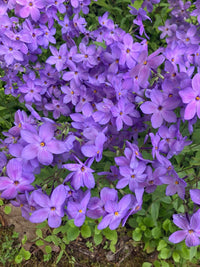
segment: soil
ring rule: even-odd
[[[12,206],[12,212],[8,215],[4,214],[3,207],[0,207],[0,258],[6,260],[5,257],[9,258],[3,265],[0,260],[0,266],[12,267],[16,266],[37,267],[63,266],[68,267],[68,266],[79,267],[102,267],[106,266],[111,267],[141,267],[143,262],[154,262],[157,258],[157,252],[149,254],[146,254],[143,250],[143,244],[138,242],[134,242],[127,232],[127,228],[121,228],[118,233],[119,238],[116,247],[116,252],[114,253],[105,248],[108,242],[105,238],[100,245],[96,246],[94,245],[93,238],[84,239],[79,236],[75,241],[70,242],[70,244],[66,246],[66,250],[58,264],[55,263],[59,254],[59,247],[55,246],[52,246],[52,256],[50,260],[44,263],[44,251],[40,248],[36,246],[34,241],[35,237],[36,225],[25,220],[21,215],[20,209]],[[23,247],[31,253],[31,259],[24,261],[20,264],[16,264],[14,260],[15,256],[18,254],[21,247],[21,240],[26,233],[27,240]],[[19,237],[13,239],[13,231],[19,233]],[[3,250],[4,244],[8,244],[9,248]],[[13,254],[12,257],[7,255],[5,251]],[[88,243],[93,245],[88,247]]]

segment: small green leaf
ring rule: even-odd
[[[81,234],[83,238],[87,238],[91,237],[91,228],[87,225],[83,225],[81,228]]]
[[[142,233],[137,231],[138,230],[134,230],[132,234],[132,237],[134,241],[140,241],[142,237]]]
[[[5,206],[4,209],[5,214],[7,214],[7,215],[11,213],[11,206]]]
[[[95,228],[95,232],[94,230],[95,234],[99,235],[101,232],[102,231],[98,229],[96,225]]]
[[[19,256],[18,254],[15,258],[15,262],[18,264],[22,262],[23,258],[23,256],[19,254]]]
[[[0,205],[1,207],[4,203],[2,199],[0,199]]]
[[[192,247],[190,249],[190,253],[189,260],[191,261],[196,254],[197,252],[197,246]]]
[[[116,230],[110,230],[109,228],[105,228],[105,230],[104,228],[102,232],[103,234],[107,239],[112,241],[116,243],[115,244],[117,243],[118,237]]]
[[[22,238],[22,244],[24,245],[26,243],[27,239],[27,235],[23,235],[25,236]]]
[[[169,264],[167,262],[163,261],[161,261],[161,266],[164,267],[169,267]]]
[[[39,246],[43,246],[44,245],[44,241],[42,240],[38,240],[34,243],[39,247]]]
[[[145,261],[142,265],[142,267],[151,267],[152,265],[152,263],[146,262]]]
[[[170,258],[171,254],[171,250],[167,248],[163,248],[160,253],[159,255],[161,257],[159,258],[166,259]]]
[[[160,240],[158,245],[157,248],[158,252],[159,251],[166,247],[167,245],[167,244],[164,240]]]
[[[36,235],[40,238],[43,238],[42,230],[41,229],[37,229],[36,231]]]
[[[173,259],[175,262],[179,262],[180,260],[180,256],[178,252],[174,251],[172,255]]]
[[[153,202],[151,206],[151,216],[154,222],[156,222],[157,218],[158,219],[160,204],[160,202],[156,201],[158,202]]]
[[[57,227],[59,228],[55,228],[53,231],[53,235],[54,233],[55,235],[61,232],[62,228],[61,227]]]
[[[153,266],[156,267],[160,267],[161,265],[159,261],[157,260],[156,259],[153,263]]]
[[[114,254],[116,251],[116,249],[115,244],[117,244],[113,241],[111,241],[110,245],[110,249]]]
[[[153,218],[149,217],[145,217],[144,220],[145,225],[149,227],[153,227],[154,225],[154,223]]]
[[[67,239],[68,237],[69,241],[73,241],[74,240],[79,236],[80,231],[78,227],[75,227],[71,228],[73,227],[69,227],[67,231]]]
[[[96,247],[97,245],[98,247],[99,243],[100,245],[103,239],[101,232],[100,234],[95,234],[94,236],[94,240]]]
[[[24,256],[25,261],[26,260],[29,260],[31,256],[31,253],[29,251],[25,251],[23,256]]]
[[[56,264],[58,264],[61,259],[64,252],[65,251],[61,250],[56,260]]]
[[[156,227],[152,229],[152,235],[154,238],[155,239],[159,239],[161,235],[161,229],[158,227]]]
[[[51,246],[47,245],[46,247],[45,245],[45,250],[48,255],[50,252],[51,254],[52,250]]]

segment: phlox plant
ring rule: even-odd
[[[87,24],[90,6],[98,5],[98,1],[82,0],[44,0],[9,0],[0,2],[0,63],[5,94],[18,98],[19,102],[24,104],[24,110],[17,110],[14,116],[14,126],[2,134],[6,137],[0,141],[0,167],[0,195],[22,209],[22,216],[34,223],[40,223],[47,219],[50,227],[55,228],[61,226],[63,217],[74,220],[74,224],[79,227],[83,225],[86,216],[98,221],[97,229],[101,230],[107,227],[113,230],[119,227],[120,223],[124,226],[128,219],[142,208],[144,195],[153,193],[159,186],[166,185],[166,196],[177,195],[185,204],[185,214],[174,214],[173,221],[180,229],[171,235],[168,240],[176,244],[184,239],[188,247],[200,245],[200,194],[196,184],[187,176],[181,176],[173,164],[173,157],[180,154],[184,147],[191,145],[190,137],[193,132],[193,128],[200,118],[200,44],[199,17],[200,1],[198,0],[191,6],[191,2],[167,0],[165,3],[171,11],[165,23],[157,28],[164,45],[154,51],[150,51],[151,36],[145,26],[152,23],[151,11],[163,1],[157,0],[143,1],[140,7],[136,8],[137,1],[132,0],[127,6],[132,20],[129,32],[125,31],[111,19],[108,10],[98,17],[98,26],[94,29]],[[105,171],[104,166],[107,156],[111,154],[109,170]],[[50,177],[42,177],[43,170],[48,170]],[[105,185],[101,180],[102,175],[109,182]],[[194,201],[194,211],[189,209]],[[103,166],[100,171],[95,166]],[[189,189],[191,198],[189,202]]]

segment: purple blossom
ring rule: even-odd
[[[92,173],[95,171],[90,168],[91,164],[92,166],[93,158],[91,158],[87,159],[85,163],[83,163],[76,157],[75,156],[76,160],[80,163],[74,164],[64,164],[63,167],[71,171],[73,171],[65,178],[64,182],[71,180],[71,184],[75,190],[77,190],[81,187],[87,186],[86,187],[89,189],[93,188],[95,186],[95,182],[94,177]]]
[[[40,191],[41,190],[32,192],[33,197],[32,195],[33,200],[42,208],[40,208],[33,212],[29,219],[31,222],[36,223],[40,223],[48,219],[48,225],[52,228],[56,228],[60,226],[61,224],[62,218],[64,215],[64,205],[66,198],[66,190],[64,185],[58,185],[53,191],[50,197],[49,197]]]
[[[23,164],[21,160],[19,159],[12,159],[8,162],[7,167],[7,175],[9,176],[4,176],[0,177],[0,191],[4,191],[1,193],[1,197],[7,199],[12,199],[16,197],[18,193],[23,193],[26,191],[30,191],[34,189],[34,187],[30,184],[34,181],[34,177],[32,174],[24,172],[23,169]]]
[[[121,221],[125,216],[130,206],[132,199],[131,195],[129,194],[130,195],[126,195],[117,203],[116,201],[108,200],[105,205],[105,210],[107,214],[103,217],[97,228],[100,230],[101,230],[109,226],[110,229],[112,230],[116,229],[119,225]]]
[[[176,121],[177,120],[176,115],[172,110],[176,108],[177,107],[177,103],[176,102],[172,102],[169,98],[166,98],[162,92],[156,89],[153,89],[150,94],[151,101],[144,102],[140,107],[143,113],[148,114],[152,114],[151,119],[152,126],[153,128],[157,128],[161,126],[164,120],[171,123]]]
[[[200,234],[200,212],[198,211],[191,216],[191,217],[184,215],[178,214],[174,214],[173,217],[173,221],[175,225],[176,225],[183,230],[181,230],[177,231],[171,235],[170,234],[169,241],[173,243],[178,243],[184,240],[185,238],[185,242],[188,247],[194,246],[198,246],[200,243],[200,238],[199,240]]]
[[[193,77],[192,82],[192,87],[188,87],[180,91],[179,93],[182,99],[183,103],[187,104],[185,110],[184,115],[184,119],[188,120],[192,119],[197,113],[198,118],[200,118],[200,78],[200,74],[198,73]]]
[[[66,150],[64,143],[61,141],[54,139],[54,129],[55,129],[51,123],[47,122],[40,126],[38,135],[37,133],[26,130],[21,130],[21,138],[28,143],[24,148],[22,152],[22,158],[29,160],[36,158],[37,158],[40,163],[44,165],[48,165],[52,163],[53,161],[53,155],[51,154],[61,154],[65,152]]]
[[[79,227],[83,224],[85,220],[87,207],[91,196],[90,190],[86,191],[84,196],[81,200],[74,202],[76,201],[69,201],[67,207],[67,213],[70,219],[74,219],[74,224],[78,227]]]

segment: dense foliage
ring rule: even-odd
[[[200,72],[200,36],[199,32],[200,16],[200,0],[195,2],[150,0],[140,1],[118,1],[112,6],[112,1],[69,0],[9,0],[0,2],[0,58],[1,76],[4,94],[1,90],[2,105],[0,111],[2,115],[1,124],[7,131],[2,132],[0,159],[1,176],[0,181],[1,198],[10,200],[13,205],[21,208],[22,216],[34,223],[40,223],[48,220],[48,225],[52,228],[57,228],[68,223],[69,229],[76,229],[71,224],[72,218],[75,226],[82,227],[87,217],[99,222],[94,235],[100,238],[101,230],[109,228],[113,230],[128,223],[134,228],[133,239],[137,241],[143,237],[146,245],[150,251],[156,247],[164,259],[171,257],[171,251],[167,248],[167,244],[184,242],[189,247],[197,247],[200,243],[200,220],[199,164]],[[7,109],[15,113],[13,127],[7,116]],[[179,247],[173,253],[174,261],[179,261]],[[170,238],[159,241],[163,230]],[[173,224],[181,228],[177,231],[170,221],[173,216]],[[190,256],[191,260],[197,251],[192,251]]]

